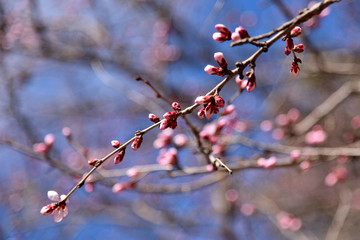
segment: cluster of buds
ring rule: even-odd
[[[200,96],[195,99],[195,103],[204,105],[204,107],[198,111],[198,116],[201,120],[202,119],[205,117],[210,120],[212,116],[215,112],[216,115],[219,111],[219,108],[223,108],[225,104],[225,102],[223,98],[221,96],[217,95],[213,96],[214,95],[208,95],[206,96]]]
[[[63,201],[65,197],[65,195],[58,196],[60,195],[55,191],[51,190],[52,191],[48,191],[47,195],[50,200],[54,202],[47,205],[43,207],[40,211],[41,214],[44,215],[48,215],[53,214],[53,217],[55,222],[59,222],[65,217],[68,215],[68,209],[65,202]]]
[[[44,141],[39,143],[35,143],[33,146],[33,151],[39,153],[47,154],[49,151],[53,146],[55,142],[55,136],[52,134],[48,134],[44,136]]]
[[[252,92],[255,89],[256,85],[256,81],[255,72],[254,68],[251,68],[251,71],[246,72],[246,74],[245,75],[249,78],[246,80],[241,79],[239,75],[235,78],[235,80],[240,89],[240,91],[242,91],[246,89],[248,92]]]
[[[118,164],[119,163],[123,160],[125,153],[125,149],[123,149],[119,151],[116,155],[114,159],[114,164]],[[111,143],[114,148],[118,148],[123,144],[117,140],[112,140]]]
[[[294,59],[291,66],[290,71],[293,76],[296,77],[298,76],[300,69],[298,64],[301,63],[301,59],[297,58],[295,53],[300,53],[304,52],[305,48],[306,47],[302,44],[294,45],[293,38],[297,37],[301,34],[302,30],[299,26],[297,26],[293,28],[287,36],[283,37],[282,41],[286,41],[285,51],[284,51],[286,55],[288,55],[292,52],[294,56]]]
[[[227,66],[228,66],[223,54],[224,53],[218,52],[217,52],[214,54],[214,58],[220,67],[216,67],[211,65],[207,65],[204,69],[205,72],[210,75],[217,75],[222,77],[225,76],[228,71]]]
[[[160,125],[160,129],[162,130],[164,130],[167,128],[175,129],[177,126],[177,120],[178,114],[181,110],[180,104],[176,102],[174,102],[172,103],[172,107],[174,110],[175,111],[167,112],[163,115],[164,121],[163,119]]]
[[[177,165],[178,160],[177,159],[177,153],[178,153],[177,149],[172,147],[173,148],[165,149],[165,148],[160,150],[160,153],[157,159],[157,160],[160,165],[165,165],[163,166],[170,165]]]
[[[234,32],[232,34],[231,32],[225,25],[221,24],[217,24],[216,26],[215,24],[215,29],[219,32],[214,33],[213,35],[213,39],[216,41],[221,43],[225,41],[231,40],[236,41],[242,39],[248,38],[250,37],[248,33],[244,28],[240,26],[236,28]]]

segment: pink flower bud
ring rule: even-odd
[[[300,35],[302,31],[301,27],[297,26],[295,27],[291,30],[290,35],[292,37],[296,37]]]
[[[221,68],[226,69],[227,67],[227,63],[224,57],[223,53],[219,52],[217,52],[214,54],[214,58],[217,62]]]
[[[237,41],[238,40],[248,38],[250,37],[248,33],[243,27],[239,26],[240,27],[236,28],[234,33],[232,33],[231,37],[233,41]]]
[[[133,141],[131,146],[134,151],[137,151],[140,147],[143,140],[142,135],[136,135],[134,141]]]
[[[44,143],[50,148],[52,147],[55,142],[55,136],[52,134],[48,134],[46,135],[45,135],[44,139]]]
[[[265,120],[261,122],[260,125],[260,129],[265,132],[268,132],[272,130],[273,129],[273,125],[272,121],[268,120]]]
[[[41,214],[44,215],[48,215],[52,213],[55,209],[56,208],[56,204],[54,203],[50,203],[52,204],[49,204],[43,207],[42,208],[40,211]]]
[[[299,45],[296,45],[293,49],[295,52],[300,53],[304,52],[305,48],[306,47],[302,44],[297,44]]]
[[[214,32],[212,36],[213,40],[215,40],[217,42],[221,43],[229,39],[228,38],[226,35],[225,35],[221,33],[217,32],[215,32],[215,34]]]
[[[225,106],[225,102],[223,98],[221,96],[217,95],[216,95],[214,99],[215,99],[215,106],[219,108],[223,108]]]
[[[292,39],[290,38],[286,40],[285,54],[288,55],[289,55],[294,47],[294,44]]]
[[[164,119],[164,121],[163,119],[160,125],[160,129],[163,130],[164,130],[169,127],[169,120],[168,119]]]
[[[251,82],[249,80],[246,88],[249,93],[253,91],[254,90],[256,86],[256,82]]]
[[[177,102],[173,102],[172,104],[172,108],[176,111],[180,111],[181,109],[180,104]]]
[[[206,96],[200,96],[195,99],[195,103],[204,105],[210,103],[212,101],[213,97],[214,96],[208,95]]]
[[[119,164],[123,159],[125,154],[125,150],[123,150],[118,153],[116,155],[114,159],[114,164]]]
[[[119,148],[121,146],[121,142],[120,142],[117,140],[113,140],[112,139],[111,144],[114,148]]]
[[[119,194],[120,193],[127,188],[127,184],[122,182],[120,183],[116,183],[112,188],[112,192],[116,194]]]
[[[242,90],[246,89],[248,82],[248,80],[241,80],[239,76],[240,75],[236,76],[235,80],[241,91],[244,91]]]
[[[300,69],[297,63],[296,62],[292,62],[291,68],[290,69],[290,73],[296,78],[299,74]]]
[[[93,158],[88,160],[88,164],[92,166],[96,166],[99,162],[99,159]]]
[[[215,24],[215,29],[222,34],[229,37],[230,39],[231,33],[231,32],[225,25],[221,24],[217,24],[216,26]]]
[[[210,75],[218,75],[218,73],[219,73],[221,69],[217,67],[215,67],[211,65],[207,65],[204,69],[205,72]]]
[[[148,117],[149,117],[149,120],[155,123],[159,122],[160,121],[159,117],[158,117],[155,115],[151,113],[150,113]]]
[[[188,140],[186,135],[182,134],[177,134],[174,138],[173,140],[175,145],[180,148],[180,147],[184,147],[187,144]]]
[[[203,119],[205,116],[205,108],[201,108],[198,112],[197,114],[200,119]]]
[[[49,147],[44,143],[35,143],[33,146],[33,151],[37,153],[41,153],[45,154],[49,151]]]
[[[172,120],[176,118],[177,117],[177,113],[173,111],[172,112],[168,112],[163,115],[164,118],[168,120]]]
[[[71,137],[71,129],[68,127],[64,127],[62,130],[62,134],[66,137],[68,138]]]
[[[160,152],[158,158],[157,156],[157,160],[159,164],[164,166],[169,165],[175,165],[177,162],[177,151],[175,148],[171,148],[169,149],[162,149]]]
[[[208,120],[210,120],[212,116],[215,112],[216,115],[219,111],[218,109],[215,105],[211,104],[208,104],[205,109],[205,115]]]
[[[172,129],[176,129],[177,125],[177,121],[175,120],[169,120],[169,122],[168,127]]]
[[[231,36],[231,39],[234,41],[240,40],[241,38],[239,33],[237,32],[233,32]]]
[[[232,104],[230,105],[228,105],[224,110],[223,114],[224,116],[232,114],[236,109],[234,104],[233,106]]]

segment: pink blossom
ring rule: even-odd
[[[302,224],[302,221],[298,218],[293,217],[293,216],[286,212],[279,212],[276,217],[280,228],[286,230],[297,231],[301,228]]]
[[[214,58],[218,64],[221,68],[226,69],[227,67],[227,63],[222,52],[217,52],[214,54]]]
[[[160,120],[161,119],[154,114],[150,113],[148,117],[150,121],[151,121],[155,123],[159,122]]]
[[[171,112],[166,112],[163,116],[165,119],[172,120],[176,118],[177,117],[177,113],[173,111]]]
[[[243,91],[245,88],[246,90],[246,88],[248,84],[248,80],[244,80],[240,79],[240,77],[238,74],[235,79],[236,84],[238,85],[241,91]]]
[[[219,32],[225,35],[230,39],[231,33],[231,32],[225,25],[221,24],[217,24],[216,26],[215,24],[215,29]]]
[[[46,154],[49,150],[50,148],[44,143],[35,143],[33,146],[33,151],[37,153],[41,153]]]
[[[136,135],[134,141],[133,141],[131,146],[134,151],[138,150],[140,147],[143,140],[142,135]]]
[[[298,121],[300,116],[300,112],[299,110],[295,108],[292,108],[288,111],[287,116],[290,122],[294,123]]]
[[[160,152],[159,156],[158,156],[157,160],[160,165],[173,165],[177,164],[177,150],[175,148],[171,148],[167,150],[166,149],[162,149]]]
[[[205,108],[205,115],[208,120],[210,120],[214,113],[216,114],[220,111],[219,110],[216,106],[212,104],[208,104]]]
[[[210,75],[218,75],[218,73],[219,73],[221,69],[217,67],[215,67],[211,65],[207,65],[204,69],[205,72]]]
[[[208,164],[207,166],[206,164],[206,169],[208,172],[212,172],[216,170],[215,169],[213,165],[212,164]]]
[[[180,111],[181,109],[180,104],[177,102],[173,102],[172,104],[172,108],[176,111]]]
[[[184,134],[177,134],[174,138],[173,140],[175,145],[178,147],[182,147],[186,146],[186,145],[188,141],[188,139],[186,135]]]
[[[52,203],[47,205],[43,207],[40,211],[41,214],[46,215],[53,214],[53,217],[55,222],[59,222],[68,215],[68,209],[65,202],[63,202],[63,201],[66,196],[64,195],[59,196],[59,194],[55,191],[52,190],[47,192],[48,197],[51,201],[55,201],[55,203]]]
[[[234,30],[236,31],[232,33],[231,38],[234,42],[235,41],[242,39],[248,38],[250,37],[248,33],[243,27],[240,26]]]
[[[283,127],[288,125],[289,124],[289,120],[287,114],[279,114],[276,118],[276,122],[278,126],[282,126]]]
[[[308,132],[305,136],[305,142],[308,144],[312,145],[316,145],[324,143],[327,137],[327,135],[326,133],[320,125],[315,125],[310,132]]]
[[[225,102],[223,98],[221,96],[217,95],[214,97],[215,102],[215,106],[218,108],[223,108],[225,106]]]
[[[290,35],[291,37],[295,37],[299,36],[302,32],[302,31],[301,27],[297,26],[295,27],[291,30]]]
[[[255,209],[253,204],[247,203],[243,203],[245,204],[242,204],[240,209],[241,213],[245,215],[246,216],[250,216],[254,213]]]
[[[127,184],[122,182],[118,183],[117,182],[114,186],[113,184],[112,191],[113,193],[118,194],[120,193],[127,188]]]
[[[214,34],[213,32],[212,38],[217,42],[221,43],[229,39],[228,38],[226,35],[225,35],[221,33],[217,32],[215,32]]]
[[[256,86],[256,82],[254,81],[248,81],[247,86],[246,88],[249,93],[253,91],[254,90]]]
[[[119,148],[121,146],[121,142],[120,142],[117,140],[113,140],[112,139],[111,144],[114,148]]]
[[[300,150],[296,149],[294,150],[292,150],[290,154],[291,155],[291,159],[294,161],[296,161],[300,158],[301,154]]]
[[[114,159],[114,164],[119,164],[123,159],[125,154],[125,150],[121,150],[121,151],[117,153]]]
[[[305,51],[305,46],[303,44],[299,44],[295,46],[294,46],[293,50],[298,53],[301,53]]]
[[[228,105],[224,110],[223,114],[224,116],[232,114],[234,111],[235,113],[236,108],[235,105],[231,104],[232,105]]]
[[[286,133],[284,129],[281,128],[277,128],[273,130],[272,133],[272,138],[276,140],[280,140],[284,138],[286,135]]]
[[[55,142],[55,136],[52,134],[48,134],[46,135],[45,135],[44,139],[44,143],[50,148],[52,147]]]
[[[261,122],[260,125],[260,129],[265,132],[268,132],[272,130],[273,129],[273,125],[272,121],[268,120],[265,120]]]
[[[213,100],[213,96],[209,95],[205,96],[200,96],[195,99],[195,103],[204,105],[209,103]]]
[[[230,189],[225,192],[225,197],[227,201],[232,202],[236,202],[238,200],[239,196],[238,192],[234,189]]]
[[[230,30],[225,27],[225,25],[221,24],[217,24],[216,26],[215,24],[215,29],[219,32],[214,33],[213,35],[213,39],[218,42],[222,43],[223,42],[231,39],[231,34]]]
[[[257,161],[258,166],[268,169],[269,169],[273,168],[276,164],[277,160],[277,158],[273,156],[274,157],[271,157],[267,159],[263,158],[259,158]]]
[[[204,107],[200,109],[197,114],[200,119],[203,119],[205,116],[205,108]]]
[[[293,61],[290,69],[290,73],[296,78],[298,76],[300,69],[297,62]]]
[[[68,127],[64,127],[62,130],[62,134],[66,137],[68,138],[71,137],[71,129]]]
[[[289,37],[286,41],[285,54],[288,55],[289,55],[294,47],[294,44],[292,39],[290,38]]]
[[[173,131],[170,129],[166,129],[158,134],[156,139],[155,140],[153,144],[154,148],[159,149],[159,148],[163,148],[167,146],[171,143],[172,135],[173,135]]]
[[[99,159],[93,158],[92,158],[88,160],[88,164],[92,166],[96,166],[99,162]]]

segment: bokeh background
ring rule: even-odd
[[[247,1],[225,0],[172,1],[156,0],[61,0],[0,0],[0,135],[0,239],[267,239],[358,239],[360,219],[359,156],[347,156],[313,157],[287,167],[275,167],[271,170],[253,167],[235,171],[231,176],[209,173],[170,177],[166,171],[153,172],[141,178],[133,189],[114,194],[111,187],[114,183],[132,181],[121,169],[156,164],[160,151],[152,146],[161,130],[155,129],[144,136],[143,147],[135,152],[127,148],[125,160],[119,165],[114,165],[111,158],[101,168],[103,178],[87,184],[72,196],[68,205],[69,214],[61,223],[54,223],[51,217],[40,215],[40,208],[49,203],[46,194],[49,189],[66,194],[89,169],[87,159],[103,157],[112,150],[110,140],[127,141],[136,131],[149,126],[148,113],[152,112],[160,116],[172,108],[156,96],[148,86],[134,78],[139,75],[148,80],[168,99],[179,102],[183,107],[190,106],[196,97],[205,94],[223,78],[207,75],[203,70],[207,64],[215,65],[213,53],[223,51],[230,68],[234,69],[236,61],[243,61],[257,50],[254,46],[229,47],[228,42],[220,44],[212,40],[215,24],[222,23],[232,30],[241,25],[253,36],[271,31],[293,17],[311,3],[305,0],[269,0]],[[284,55],[285,42],[279,41],[256,61],[257,88],[251,93],[244,92],[233,101],[237,111],[232,117],[234,125],[225,133],[232,138],[240,136],[262,143],[305,147],[310,145],[304,134],[292,134],[290,125],[283,126],[280,119],[291,110],[299,113],[299,121],[304,118],[344,84],[359,81],[360,69],[360,2],[356,0],[343,0],[302,25],[303,33],[295,42],[305,44],[307,51],[298,55],[302,60],[300,76],[294,79],[289,72],[292,58]],[[358,89],[353,92],[318,122],[326,133],[326,140],[317,145],[334,149],[345,146],[359,149],[360,126]],[[260,157],[286,158],[290,156],[255,147],[248,147],[236,141],[222,151],[223,160],[231,164],[240,161],[254,162]],[[206,165],[205,159],[196,152],[195,139],[183,119],[178,119],[178,128],[171,134],[186,134],[189,145],[178,149],[179,165],[193,167]],[[33,151],[34,144],[42,142],[47,134],[53,134],[56,140],[51,150],[46,155]],[[234,81],[230,81],[220,93],[226,101],[239,89]],[[210,121],[198,119],[195,112],[188,119],[200,130]],[[70,144],[62,133],[64,127],[71,128],[72,138]],[[329,174],[342,170],[338,183],[330,180]],[[271,125],[266,131],[265,123]]]

